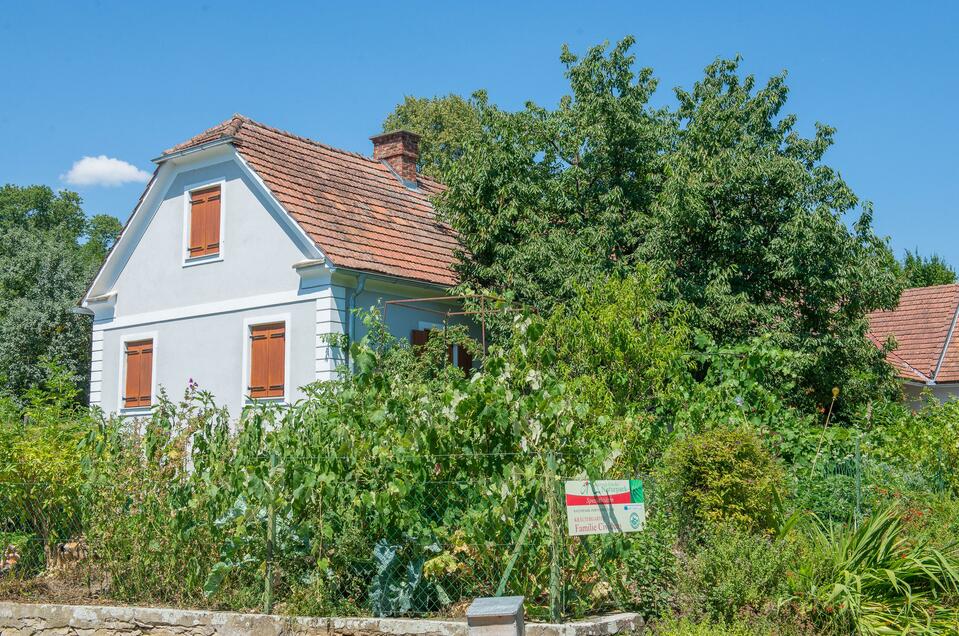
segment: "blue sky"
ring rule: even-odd
[[[742,54],[745,69],[763,79],[786,68],[792,95],[787,110],[799,115],[801,132],[810,133],[818,120],[837,127],[837,144],[826,156],[862,198],[874,202],[878,232],[890,236],[897,255],[907,248],[938,253],[959,267],[959,181],[957,105],[959,2],[648,2],[401,2],[379,3],[183,2],[144,3],[28,2],[6,4],[0,18],[0,183],[44,183],[56,188],[68,186],[65,177],[80,158],[105,156],[130,163],[128,178],[152,169],[151,157],[236,112],[347,149],[369,153],[369,135],[378,132],[383,118],[405,94],[422,96],[487,89],[494,103],[518,109],[528,98],[546,106],[556,103],[566,86],[558,56],[563,42],[579,52],[601,41],[636,35],[638,62],[653,67],[661,83],[657,103],[672,103],[672,87],[690,85],[712,59]],[[73,176],[88,213],[110,213],[126,219],[143,184],[91,185],[82,170]],[[103,161],[83,164],[96,174]],[[116,175],[115,163],[105,173]]]

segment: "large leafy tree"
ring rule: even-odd
[[[558,299],[569,298],[578,284],[586,283],[628,263],[642,240],[648,214],[662,178],[662,155],[673,120],[668,113],[650,108],[647,103],[656,86],[650,69],[633,72],[633,58],[629,53],[630,40],[623,41],[606,56],[603,48],[595,48],[580,62],[565,48],[562,55],[572,91],[552,110],[531,103],[521,112],[505,112],[483,101],[478,104],[483,129],[466,140],[463,156],[444,173],[449,189],[437,205],[460,234],[465,249],[459,273],[467,286],[514,294],[521,301],[545,308]]]
[[[829,402],[834,385],[844,392],[844,405],[870,395],[890,378],[878,352],[865,338],[868,311],[895,306],[900,291],[895,260],[886,243],[872,231],[870,206],[862,204],[837,172],[822,161],[833,140],[833,128],[819,124],[810,139],[795,131],[796,116],[782,114],[788,92],[783,74],[758,87],[753,76],[741,76],[738,60],[720,60],[708,66],[704,76],[690,91],[678,90],[677,119],[669,151],[665,156],[662,186],[651,209],[651,219],[637,255],[665,269],[669,294],[696,307],[695,323],[726,344],[767,334],[776,346],[802,354],[805,387],[818,404]],[[847,227],[846,215],[858,210],[858,217]]]
[[[903,277],[905,286],[909,288],[931,286],[956,283],[957,278],[955,270],[943,259],[935,253],[929,258],[921,256],[917,251],[906,250],[902,263]]]
[[[78,194],[67,191],[55,192],[45,186],[22,187],[7,185],[0,188],[0,391],[16,398],[24,396],[27,390],[48,380],[52,362],[67,370],[81,386],[89,364],[89,319],[71,312],[121,229],[118,220],[107,215],[85,217]]]
[[[486,94],[480,90],[469,99],[453,94],[428,98],[406,97],[386,118],[383,125],[384,132],[400,129],[408,130],[421,135],[419,164],[418,169],[424,174],[441,179],[447,168],[463,154],[466,139],[480,131],[479,106],[486,102]]]
[[[657,83],[650,69],[636,68],[630,37],[612,47],[595,47],[580,59],[564,48],[562,58],[571,91],[552,109],[530,103],[520,112],[506,112],[482,100],[475,101],[481,129],[463,139],[463,154],[443,171],[448,188],[436,205],[458,231],[464,248],[459,272],[465,287],[512,295],[519,301],[543,307],[568,299],[576,287],[639,262],[652,264],[664,277],[663,299],[692,307],[693,324],[721,346],[738,344],[760,336],[799,356],[802,403],[828,404],[834,386],[840,386],[846,406],[894,385],[880,353],[865,338],[867,312],[895,305],[900,289],[895,257],[871,227],[871,212],[822,158],[833,141],[833,129],[819,124],[812,138],[797,133],[795,116],[782,114],[788,92],[784,76],[775,76],[763,85],[741,73],[739,60],[716,60],[690,90],[676,90],[678,106],[659,110],[649,104]]]

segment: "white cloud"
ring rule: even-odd
[[[70,184],[80,186],[117,186],[130,182],[147,182],[150,178],[150,174],[123,160],[100,155],[96,157],[86,156],[75,162],[69,171],[59,178]]]

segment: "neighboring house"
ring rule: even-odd
[[[887,355],[887,359],[897,370],[903,381],[906,398],[916,407],[919,403],[920,393],[927,387],[939,401],[959,396],[959,344],[955,335],[957,318],[959,314],[959,285],[951,284],[928,287],[905,289],[896,310],[878,311],[869,315],[870,339],[881,348],[890,336],[894,337],[898,347]]]
[[[237,116],[165,152],[155,160],[156,170],[120,236],[81,303],[80,311],[93,316],[90,401],[108,413],[141,414],[155,404],[161,386],[176,400],[193,380],[235,415],[253,399],[293,402],[303,396],[301,386],[332,378],[346,355],[328,344],[326,334],[344,334],[358,340],[366,330],[353,311],[390,300],[443,297],[457,279],[452,269],[457,242],[451,228],[437,221],[430,199],[442,186],[416,172],[418,137],[402,130],[373,137],[373,158],[337,149]],[[391,305],[387,317],[388,329],[397,337],[422,342],[428,330],[440,328],[453,301],[429,301]],[[453,361],[463,367],[473,364],[466,353],[452,350]]]

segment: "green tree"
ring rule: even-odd
[[[578,287],[626,265],[639,246],[662,171],[662,152],[672,126],[670,114],[647,107],[656,83],[649,68],[634,72],[629,38],[613,48],[607,57],[602,47],[595,48],[580,62],[565,48],[562,57],[571,91],[553,111],[531,103],[521,112],[506,112],[486,103],[479,103],[482,131],[466,140],[464,155],[446,173],[448,189],[437,205],[459,233],[465,250],[459,272],[466,286],[514,294],[520,301],[545,308],[555,301],[570,298]]]
[[[564,48],[561,58],[571,90],[553,110],[529,103],[523,111],[509,113],[483,101],[477,102],[482,129],[464,140],[462,155],[445,173],[448,190],[438,198],[438,208],[458,232],[464,247],[459,272],[465,288],[490,290],[542,308],[570,298],[576,287],[638,263],[651,263],[667,283],[664,298],[692,306],[692,322],[722,347],[767,336],[776,347],[802,355],[799,394],[806,405],[829,403],[833,386],[842,386],[846,408],[895,385],[879,351],[865,340],[867,312],[896,305],[900,288],[897,263],[888,246],[873,231],[871,210],[822,159],[833,141],[833,129],[820,124],[810,139],[796,132],[796,116],[782,114],[788,92],[784,75],[773,77],[763,86],[740,72],[740,60],[716,60],[691,90],[677,90],[678,107],[657,109],[648,103],[657,85],[650,68],[636,69],[629,37],[611,48],[596,46],[580,59]],[[850,230],[845,216],[857,210],[860,215]]]
[[[400,129],[404,129],[421,135],[418,169],[423,173],[441,180],[447,168],[463,154],[466,140],[480,130],[479,108],[487,99],[485,92],[479,90],[470,100],[454,94],[429,98],[405,97],[403,103],[397,105],[382,124],[384,132]]]
[[[661,188],[651,210],[651,220],[637,255],[664,268],[669,294],[696,307],[694,323],[712,334],[720,344],[732,344],[765,334],[776,347],[802,354],[801,385],[817,405],[829,404],[833,386],[842,387],[845,407],[874,395],[878,389],[893,389],[892,378],[877,349],[866,340],[867,312],[896,305],[900,291],[895,260],[886,243],[873,232],[871,207],[862,204],[836,171],[822,161],[833,140],[834,129],[818,123],[811,139],[795,131],[796,116],[781,114],[789,93],[783,73],[758,87],[754,77],[741,75],[739,59],[714,61],[690,91],[677,90],[676,126],[665,163]],[[846,215],[857,210],[860,214],[850,230],[846,223]]]
[[[931,257],[925,258],[916,251],[907,250],[902,261],[903,278],[905,287],[910,288],[931,286],[956,283],[957,278],[955,270],[938,255],[934,253]]]
[[[38,386],[48,379],[48,360],[53,361],[72,374],[78,386],[86,375],[89,363],[89,319],[71,312],[118,234],[121,226],[114,217],[98,215],[88,219],[83,212],[79,195],[68,191],[55,192],[46,186],[21,187],[6,185],[0,188],[0,391],[19,399],[32,387]]]

